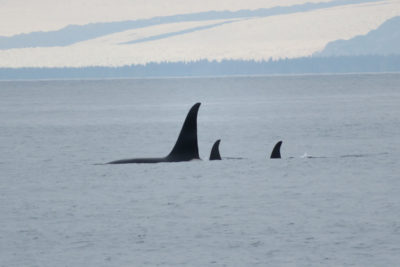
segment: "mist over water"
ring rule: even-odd
[[[88,266],[131,265],[141,266],[278,265],[320,265],[393,266],[399,263],[400,237],[398,218],[400,212],[398,168],[400,157],[400,74],[364,74],[360,75],[330,75],[165,79],[87,80],[0,82],[0,215],[0,255],[5,266],[37,265],[42,266],[84,265]],[[93,165],[123,158],[166,156],[174,144],[187,112],[195,102],[202,102],[198,117],[198,133],[201,161],[178,163],[110,165]],[[221,139],[220,156],[233,158],[220,161],[207,161],[212,146],[216,139]],[[281,159],[268,159],[274,144],[282,139]]]

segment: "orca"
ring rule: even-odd
[[[212,147],[209,159],[210,161],[213,160],[220,160],[222,159],[220,155],[219,149],[220,141],[222,140],[218,139],[214,144]],[[274,147],[270,157],[271,159],[280,158],[281,158],[280,150],[281,144],[282,146],[282,141],[279,141]],[[242,159],[244,158],[232,157],[224,157],[224,159]]]
[[[196,159],[200,159],[199,154],[198,146],[197,129],[197,117],[199,108],[202,103],[197,103],[192,106],[187,115],[175,145],[171,151],[167,156],[158,158],[139,158],[125,159],[108,162],[108,164],[116,164],[139,163],[150,163],[173,162],[177,162],[188,161]]]
[[[221,158],[219,150],[219,145],[221,140],[220,139],[216,141],[213,146],[211,151],[209,160],[221,160]]]
[[[281,158],[280,150],[282,143],[282,141],[279,141],[274,147],[270,157],[272,159]]]
[[[222,140],[218,139],[214,144],[211,151],[209,160],[222,160],[219,150],[220,141]],[[245,158],[240,157],[224,157],[223,159],[232,160],[241,160]]]

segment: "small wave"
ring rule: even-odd
[[[355,158],[368,156],[365,154],[350,154],[348,155],[343,155],[339,157],[342,158],[352,158],[354,157]]]
[[[383,152],[381,153],[362,154],[355,154],[341,155],[340,158],[355,158],[370,157],[374,156],[385,155],[390,154],[387,152]]]
[[[370,157],[384,155],[390,154],[387,152],[381,152],[383,153],[379,153],[361,154],[348,154],[336,156],[329,156],[331,157],[325,156],[313,156],[306,153],[299,157],[301,158],[305,158],[309,159],[316,158],[357,158]]]
[[[235,160],[242,160],[246,158],[241,157],[222,157],[222,159]]]
[[[306,152],[301,156],[299,157],[302,158],[328,158],[324,156],[313,156],[306,153],[308,152]]]

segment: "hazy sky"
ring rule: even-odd
[[[226,59],[244,59],[263,60],[271,58],[290,58],[310,55],[317,51],[322,50],[327,43],[339,39],[350,39],[356,35],[365,34],[376,28],[389,18],[400,15],[400,0],[376,1],[318,9],[305,12],[259,17],[197,21],[184,21],[177,23],[167,23],[141,28],[129,29],[63,46],[10,49],[0,50],[0,67],[49,66],[118,66],[130,64],[144,64],[148,62],[173,61],[187,61],[203,59],[217,60]],[[273,7],[277,5],[286,6],[313,2],[317,3],[330,1],[318,1],[290,0],[285,1],[257,0],[240,1],[236,0],[217,1],[213,0],[197,1],[169,0],[137,0],[133,1],[121,0],[112,1],[98,0],[79,1],[75,0],[62,1],[38,0],[34,1],[12,0],[0,0],[0,36],[8,36],[35,31],[55,31],[72,24],[84,25],[88,23],[133,20],[144,18],[218,10],[250,10]]]

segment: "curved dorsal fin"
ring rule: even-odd
[[[172,150],[166,158],[175,161],[185,161],[195,159],[200,159],[199,155],[197,135],[197,116],[199,108],[202,103],[195,103],[189,111],[187,115],[175,145]]]
[[[220,140],[217,140],[214,144],[211,151],[209,160],[221,160],[220,151],[219,153],[219,148]]]
[[[282,143],[282,141],[279,141],[274,147],[270,157],[271,159],[276,158],[281,158],[280,150]]]

